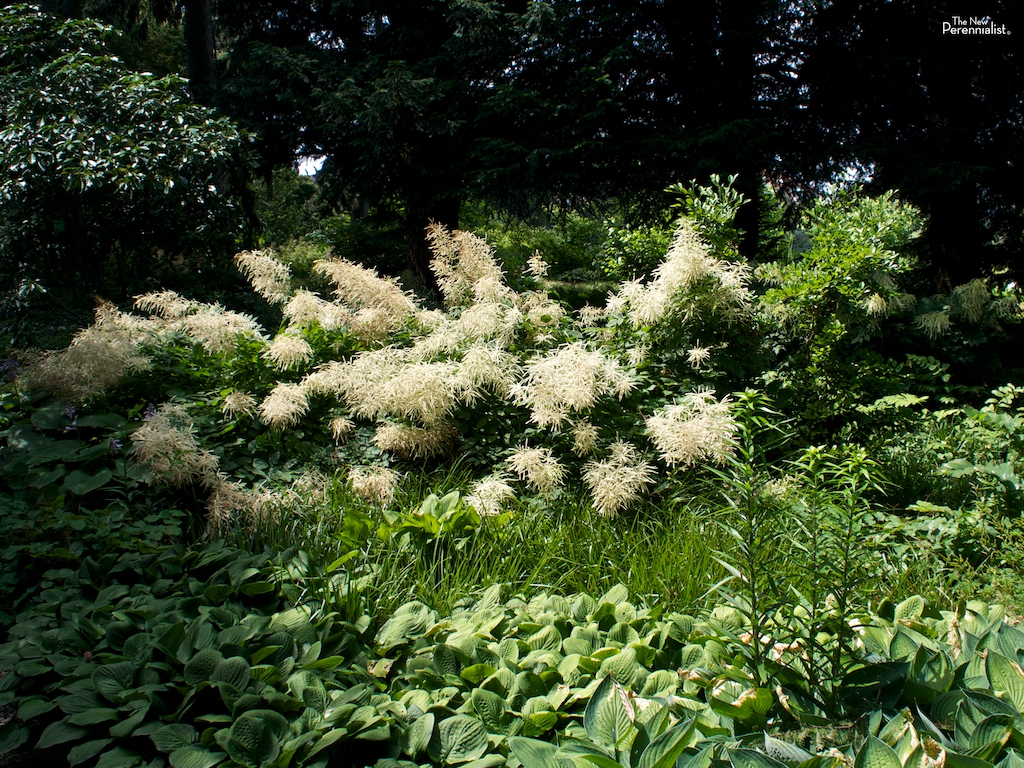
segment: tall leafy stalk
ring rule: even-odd
[[[786,433],[776,423],[777,414],[770,409],[768,397],[748,390],[739,396],[736,410],[739,427],[735,439],[735,454],[729,458],[725,470],[713,470],[722,482],[722,496],[729,514],[720,524],[732,543],[732,552],[719,552],[718,561],[732,575],[712,588],[727,602],[742,613],[751,631],[750,643],[746,644],[754,686],[760,688],[767,682],[768,628],[783,599],[784,572],[779,569],[779,542],[784,531],[785,521],[773,492],[767,469],[767,454],[786,440]]]

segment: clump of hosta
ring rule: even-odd
[[[124,315],[111,305],[104,304],[97,308],[93,325],[78,332],[66,349],[46,352],[28,357],[19,377],[19,384],[26,390],[41,389],[70,401],[80,402],[100,395],[130,373],[148,370],[151,364],[149,358],[141,348],[137,337],[133,335],[131,326],[125,322]]]

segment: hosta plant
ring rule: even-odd
[[[277,578],[287,571],[287,558],[275,568],[267,555],[249,555],[217,544],[190,554],[172,548],[158,557],[133,555],[88,561],[64,583],[43,593],[44,602],[20,617],[7,644],[0,647],[0,666],[10,670],[0,681],[0,700],[16,708],[16,715],[0,729],[0,751],[27,748],[65,753],[70,765],[94,764],[100,768],[169,764],[174,768],[190,768],[324,765],[335,743],[357,739],[370,745],[388,742],[397,713],[388,696],[379,694],[361,659],[368,619],[349,624],[311,606],[282,602]]]

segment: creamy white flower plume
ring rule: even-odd
[[[465,500],[466,504],[474,508],[482,516],[491,516],[500,514],[503,510],[505,502],[514,496],[514,490],[507,481],[505,474],[499,473],[482,479],[474,484]]]
[[[234,391],[225,396],[221,406],[222,411],[228,418],[235,418],[242,414],[251,415],[256,405],[256,401],[253,397],[246,393]]]
[[[494,257],[494,251],[482,238],[467,232],[458,231],[452,232],[439,224],[433,223],[428,227],[427,234],[433,256],[431,268],[437,278],[446,305],[452,307],[468,303],[480,286],[478,298],[484,300],[497,300],[510,293],[505,287],[501,269]]]
[[[559,487],[562,483],[566,474],[566,469],[553,455],[551,449],[544,447],[531,447],[524,445],[518,447],[515,452],[506,460],[520,479],[525,481],[541,494],[547,494]]]
[[[308,405],[305,389],[301,384],[282,383],[277,385],[259,406],[260,417],[264,422],[273,427],[289,426],[297,422],[308,409]]]
[[[730,412],[730,402],[727,397],[716,401],[713,392],[702,391],[687,394],[680,403],[659,410],[646,420],[646,432],[666,463],[671,466],[677,465],[688,466],[702,460],[720,463],[732,450],[732,438],[738,427]]]
[[[277,335],[263,356],[272,361],[278,370],[284,370],[297,367],[311,360],[314,353],[312,347],[301,337],[285,333]]]
[[[244,273],[255,290],[269,302],[275,304],[285,303],[291,295],[291,275],[289,267],[274,258],[269,250],[262,251],[248,251],[240,253],[235,256],[235,262],[239,269]]]
[[[633,445],[623,442],[615,442],[609,447],[610,457],[603,461],[593,461],[584,466],[583,479],[591,493],[594,508],[603,515],[613,516],[633,503],[638,497],[641,491],[651,483],[655,476],[655,468],[642,460],[637,450]]]
[[[399,287],[397,280],[381,278],[375,270],[363,267],[343,259],[332,258],[316,261],[313,266],[315,271],[328,277],[334,286],[334,293],[341,302],[355,309],[374,309],[381,310],[396,324],[416,311],[416,307],[410,296]]]
[[[593,407],[603,395],[613,393],[620,398],[626,395],[634,385],[631,378],[614,359],[606,358],[599,350],[588,350],[583,343],[579,342],[555,349],[543,356],[534,358],[526,364],[526,378],[512,389],[516,401],[531,408],[531,421],[543,427],[558,427],[572,415],[581,413]]]

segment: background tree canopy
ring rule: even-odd
[[[3,115],[0,143],[0,254],[4,291],[17,291],[34,282],[69,293],[102,291],[112,299],[140,290],[146,279],[173,265],[232,249],[242,235],[243,218],[229,181],[245,168],[248,140],[231,122],[187,101],[184,81],[176,75],[161,77],[133,71],[111,54],[105,42],[106,28],[92,21],[65,21],[18,6],[0,9],[0,109]]]
[[[942,25],[967,12],[941,0],[847,3],[735,0],[678,7],[660,0],[628,0],[583,4],[567,0],[403,0],[288,3],[266,0],[223,3],[207,0],[60,0],[46,9],[67,16],[95,16],[126,31],[118,46],[133,67],[189,74],[191,99],[217,108],[258,137],[259,165],[264,176],[304,155],[327,158],[319,181],[328,202],[361,213],[372,210],[403,230],[408,268],[429,284],[424,227],[431,219],[456,227],[462,205],[472,199],[520,217],[552,204],[563,210],[617,207],[627,218],[642,219],[665,207],[662,190],[673,182],[734,174],[748,202],[738,214],[744,256],[755,257],[763,215],[759,190],[765,182],[803,202],[832,181],[859,176],[874,194],[894,189],[931,217],[925,240],[929,283],[946,288],[991,270],[1014,269],[1020,252],[1024,195],[1012,176],[1020,163],[1024,77],[1012,42],[1024,27],[1021,8],[1005,0],[975,3],[963,19],[1007,29],[1007,35],[946,35]]]

